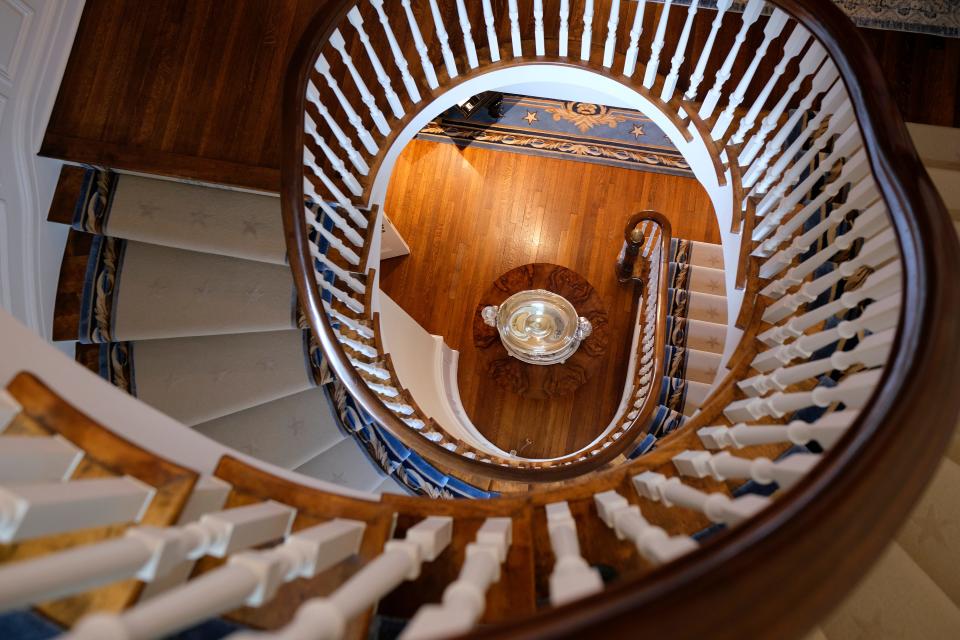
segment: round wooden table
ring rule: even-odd
[[[599,368],[608,346],[608,315],[598,294],[586,279],[568,268],[548,263],[533,263],[516,268],[499,277],[485,293],[476,307],[473,322],[474,344],[478,351],[481,367],[502,388],[531,399],[546,399],[564,396],[573,392],[587,381]],[[579,315],[588,318],[594,330],[580,345],[577,351],[563,363],[548,365],[528,364],[510,356],[501,342],[497,329],[486,324],[481,317],[482,309],[490,305],[499,305],[515,293],[531,289],[544,289],[560,295],[572,303]]]

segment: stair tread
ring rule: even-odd
[[[345,439],[296,468],[295,472],[357,490],[373,492],[382,482],[385,475],[374,462],[370,460],[360,444],[352,438]]]
[[[137,398],[188,425],[197,424],[254,407],[311,388],[314,383],[309,373],[304,348],[304,333],[300,330],[150,340],[135,342],[132,349],[133,373]]]
[[[877,638],[897,637],[908,638],[960,638],[960,611],[926,573],[915,563],[901,546],[894,543],[885,552],[867,575],[841,605],[820,626],[829,640],[845,640],[858,637]]]
[[[340,429],[326,395],[321,389],[312,388],[307,390],[196,425],[195,429],[222,444],[250,454],[268,462],[289,469],[298,467],[336,444],[347,436]]]
[[[956,570],[960,565],[960,542],[955,533],[960,530],[960,465],[949,458],[944,458],[931,483],[901,530],[897,538],[898,543],[954,603],[960,606],[960,573]]]

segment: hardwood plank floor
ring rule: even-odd
[[[588,443],[607,425],[620,401],[630,343],[633,295],[632,287],[617,284],[613,266],[622,242],[622,230],[628,215],[644,209],[657,209],[670,219],[676,237],[719,243],[719,232],[708,196],[695,179],[576,162],[415,140],[403,151],[394,170],[384,209],[410,246],[411,255],[382,263],[381,288],[432,334],[441,335],[449,346],[460,352],[459,373],[460,392],[466,410],[480,431],[502,448],[534,457],[562,455]],[[527,400],[501,389],[480,370],[471,327],[473,312],[484,291],[505,271],[531,262],[547,262],[569,267],[588,279],[604,301],[610,317],[610,345],[600,372],[570,396],[551,401]]]

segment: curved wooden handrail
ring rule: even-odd
[[[588,455],[587,459],[566,464],[551,460],[549,466],[508,466],[467,458],[426,439],[395,416],[369,388],[351,364],[324,312],[319,291],[313,276],[313,259],[309,250],[307,233],[301,214],[303,168],[300,153],[284,153],[281,164],[281,208],[290,264],[302,309],[313,331],[328,357],[328,363],[347,390],[375,420],[393,433],[401,442],[429,460],[434,460],[457,472],[525,483],[547,483],[579,477],[612,461],[632,444],[639,428],[648,421],[655,407],[661,381],[656,374],[642,410],[624,435],[595,455]],[[335,11],[316,15],[293,52],[284,82],[281,133],[282,149],[303,150],[305,136],[302,119],[306,104],[306,86],[319,51],[355,3],[345,0]],[[666,307],[669,245],[665,245],[661,255],[661,274],[656,335],[657,345],[665,345]],[[650,211],[651,215],[661,226],[669,243],[670,223],[659,213]],[[663,356],[655,346],[655,366],[662,370]]]
[[[960,412],[960,399],[953,388],[960,371],[960,339],[953,320],[960,315],[960,294],[944,276],[960,270],[960,250],[944,206],[918,158],[879,69],[865,41],[842,11],[827,0],[772,0],[817,37],[836,66],[848,92],[873,173],[895,226],[902,256],[904,301],[896,340],[879,386],[844,438],[825,455],[820,465],[772,506],[738,528],[714,537],[700,549],[641,578],[624,578],[600,594],[502,626],[477,631],[476,636],[561,637],[579,633],[632,633],[642,619],[644,632],[672,637],[793,637],[804,632],[830,610],[870,566],[895,533],[933,473]],[[307,283],[306,235],[291,212],[299,197],[297,153],[284,156],[283,205],[288,241],[301,251],[290,251],[296,282],[312,324],[327,352],[343,353],[323,319],[316,287]],[[303,112],[303,88],[311,57],[347,9],[345,4],[312,27],[295,52],[284,90],[284,114]],[[300,149],[303,135],[298,122],[283,121],[284,149]],[[361,399],[369,394],[349,367],[331,363],[339,376],[351,381]],[[423,442],[412,448],[442,455],[439,447]],[[467,465],[473,472],[487,473],[486,465]]]

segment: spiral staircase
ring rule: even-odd
[[[956,437],[960,296],[948,278],[960,267],[956,232],[865,46],[847,19],[828,1],[718,2],[716,9],[640,1],[348,2],[315,17],[294,52],[284,83],[281,217],[273,197],[95,169],[64,171],[50,220],[72,225],[61,274],[55,331],[80,340],[76,367],[4,314],[0,453],[0,604],[7,633],[87,639],[167,637],[185,630],[203,637],[282,638],[625,635],[639,632],[672,637],[956,638],[960,630],[960,550],[955,543],[960,454]],[[719,248],[678,242],[655,211],[630,218],[625,235],[641,224],[649,240],[631,273],[640,280],[634,350],[618,416],[587,447],[555,459],[524,458],[461,435],[427,414],[404,383],[384,343],[378,274],[385,187],[401,149],[429,120],[465,97],[532,78],[566,87],[589,87],[645,112],[668,135],[710,197],[722,233]],[[727,323],[711,328],[692,312],[705,272],[720,254]],[[692,377],[694,357],[709,357],[717,373]]]

